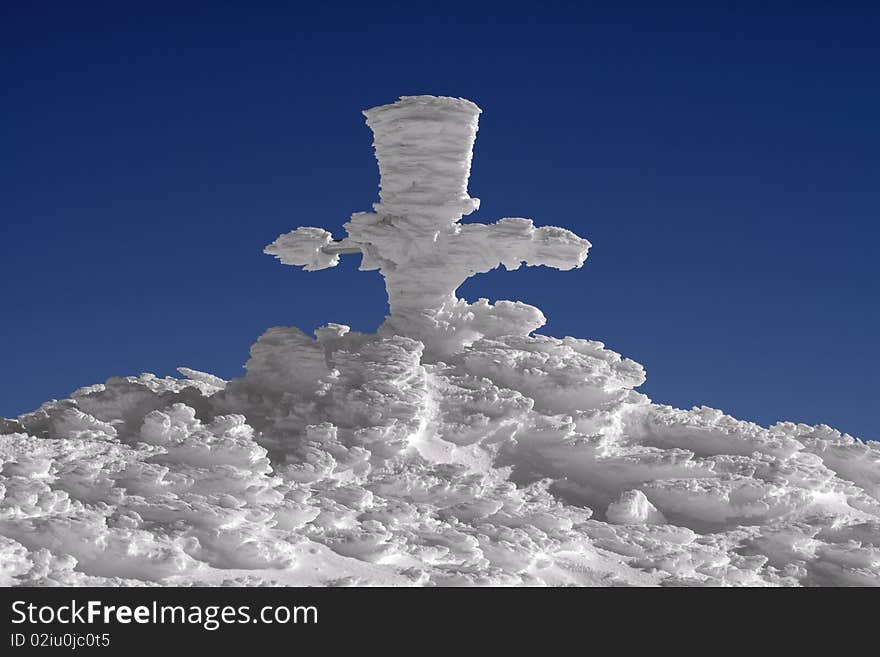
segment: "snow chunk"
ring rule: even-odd
[[[631,490],[623,493],[617,501],[610,504],[605,512],[608,522],[616,524],[665,524],[665,518],[647,498],[644,493],[638,490]]]

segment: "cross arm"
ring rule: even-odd
[[[480,263],[476,271],[487,271],[501,264],[508,270],[518,269],[523,263],[529,266],[549,266],[563,271],[580,267],[586,259],[591,243],[571,231],[553,226],[535,227],[531,220],[522,218],[504,218],[493,224],[464,224],[459,238],[468,244],[468,249]]]
[[[348,240],[334,241],[331,233],[321,228],[309,227],[300,227],[288,233],[280,235],[275,241],[265,247],[264,253],[275,256],[282,264],[298,266],[302,266],[306,271],[314,271],[336,266],[339,262],[339,255],[362,252],[359,247]]]

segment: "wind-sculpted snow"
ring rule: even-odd
[[[563,227],[536,227],[528,218],[505,218],[493,224],[458,224],[459,220],[479,206],[479,201],[468,196],[467,185],[480,108],[463,99],[416,96],[363,112],[374,133],[374,144],[381,177],[379,203],[374,204],[375,213],[356,212],[345,225],[348,237],[335,243],[330,233],[320,228],[302,227],[281,236],[264,249],[284,264],[301,266],[308,272],[338,265],[340,253],[361,253],[361,270],[379,270],[386,282],[390,314],[379,332],[388,335],[405,335],[419,339],[425,345],[425,359],[442,359],[483,337],[527,335],[547,322],[540,310],[522,302],[501,301],[494,305],[483,299],[472,305],[455,297],[455,292],[468,277],[502,266],[511,271],[522,266],[550,266],[564,271],[582,266],[591,244]]]
[[[3,584],[354,584],[827,585],[880,583],[880,448],[826,428],[785,423],[766,429],[706,408],[683,411],[656,405],[631,388],[643,380],[642,368],[593,342],[541,336],[480,340],[442,363],[424,363],[422,342],[403,336],[364,335],[330,324],[312,338],[293,328],[272,328],[254,345],[246,376],[228,382],[182,367],[187,379],[130,377],[79,390],[67,398],[5,423],[0,441],[0,543]]]
[[[541,264],[569,270],[582,264],[589,243],[560,228],[538,228],[525,219],[506,219],[491,225],[456,223],[474,205],[466,186],[478,110],[467,101],[418,97],[366,112],[377,141],[383,190],[375,214],[356,214],[341,243],[319,228],[297,229],[267,249],[285,262],[315,270],[334,265],[342,253],[360,251],[366,268],[379,268],[386,278],[392,313],[377,334],[354,333],[342,324],[327,324],[311,336],[294,327],[272,327],[253,345],[244,376],[228,382],[206,373],[180,367],[181,378],[133,377],[108,379],[14,419],[0,419],[0,584],[7,585],[696,585],[880,585],[880,443],[860,441],[827,427],[784,422],[765,428],[705,407],[683,410],[655,404],[635,389],[645,381],[644,368],[595,341],[530,334],[545,321],[538,309],[515,302],[466,304],[453,292],[468,276],[502,265]]]

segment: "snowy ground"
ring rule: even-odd
[[[247,376],[228,382],[183,368],[184,378],[130,377],[87,388],[0,426],[0,557],[3,584],[345,584],[834,585],[880,584],[880,444],[862,443],[829,428],[782,424],[766,429],[707,408],[683,411],[653,404],[631,388],[642,380],[642,368],[593,342],[539,336],[479,341],[446,363],[422,364],[422,344],[409,338],[354,334],[332,324],[315,340],[292,328],[271,328],[253,348]]]

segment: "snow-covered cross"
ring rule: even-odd
[[[503,265],[507,269],[543,265],[565,270],[582,266],[591,244],[565,228],[535,227],[530,219],[504,218],[494,224],[459,224],[460,218],[479,208],[479,200],[468,196],[467,186],[480,108],[466,99],[429,96],[406,96],[394,103],[363,112],[374,135],[374,145],[380,171],[380,202],[373,204],[374,212],[357,212],[345,225],[348,236],[337,242],[324,228],[302,227],[283,235],[265,248],[265,253],[276,256],[283,264],[301,266],[309,272],[337,265],[341,254],[362,253],[361,270],[379,270],[385,279],[390,311],[380,332],[410,336],[423,341],[427,358],[438,358],[458,350],[480,338],[529,333],[546,323],[541,310],[521,302],[500,301],[492,305],[484,298],[471,305],[455,296],[456,289],[469,277]]]

